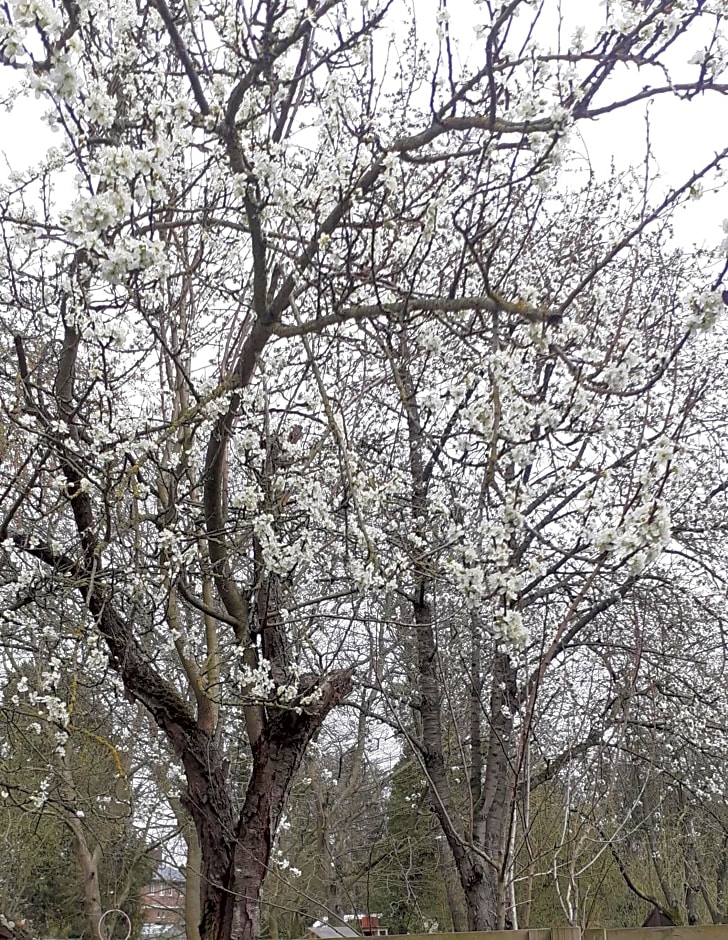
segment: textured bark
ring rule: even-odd
[[[102,910],[98,868],[101,854],[98,845],[92,852],[89,848],[80,821],[72,818],[68,823],[73,835],[74,851],[82,874],[83,884],[83,898],[84,912],[88,922],[93,940],[100,940],[99,926],[103,911]]]
[[[201,904],[201,885],[202,855],[196,831],[192,826],[187,826],[188,831],[185,835],[187,846],[187,862],[185,868],[185,928],[187,940],[200,940]]]
[[[323,695],[315,709],[298,714],[293,710],[280,710],[269,719],[265,736],[253,749],[253,769],[243,808],[237,824],[230,897],[237,896],[237,902],[232,904],[230,934],[218,932],[218,940],[229,936],[236,940],[255,940],[260,934],[260,897],[274,839],[294,776],[300,765],[309,742],[331,709],[341,702],[350,691],[352,672],[342,671],[330,677],[323,687]]]
[[[195,822],[203,858],[200,937],[204,940],[255,940],[260,934],[260,898],[274,839],[293,779],[312,736],[331,709],[341,702],[350,690],[351,672],[343,671],[330,677],[323,685],[323,696],[314,708],[297,714],[295,710],[279,710],[268,719],[265,731],[253,747],[253,768],[242,810],[236,820],[230,811],[230,790],[223,763],[212,758],[206,768],[190,751],[185,756],[188,790],[185,803]],[[214,744],[208,741],[210,755],[214,753]]]
[[[449,845],[441,839],[438,843],[438,859],[440,871],[445,887],[446,894],[454,931],[463,932],[468,930],[468,917],[465,899]]]
[[[498,887],[496,875],[491,869],[478,860],[468,859],[468,864],[461,870],[461,878],[465,892],[468,917],[469,931],[491,931],[496,929],[498,924]]]
[[[503,898],[502,881],[499,874],[503,859],[503,843],[506,824],[509,817],[510,777],[504,734],[506,729],[499,720],[491,735],[481,807],[477,810],[472,843],[464,836],[455,823],[443,751],[440,695],[442,686],[437,673],[437,651],[430,603],[426,596],[426,585],[421,583],[414,612],[417,637],[423,760],[428,777],[432,808],[439,821],[451,850],[465,897],[468,929],[472,931],[493,930],[497,928]],[[494,679],[493,685],[498,697],[505,694]]]

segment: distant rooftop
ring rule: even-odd
[[[342,923],[342,924],[335,926],[325,922],[317,921],[308,931],[309,935],[325,940],[338,940],[338,938],[349,938],[361,936],[357,932],[350,927]]]
[[[172,866],[163,864],[158,867],[153,876],[154,881],[162,881],[168,883],[175,883],[184,882],[185,878],[184,874],[179,868]]]

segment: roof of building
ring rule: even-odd
[[[158,866],[153,876],[153,881],[162,881],[166,883],[181,883],[185,881],[185,877],[183,872],[179,868],[169,865],[162,864]]]
[[[350,927],[344,924],[334,926],[328,923],[322,922],[316,922],[313,926],[309,928],[309,933],[314,935],[322,940],[337,940],[337,938],[344,938],[359,937],[358,933]]]

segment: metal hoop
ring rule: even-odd
[[[130,940],[132,926],[129,916],[122,909],[109,909],[103,913],[98,923],[99,940],[111,940],[111,936],[104,934],[103,929],[104,921],[109,914],[114,914],[118,915],[126,921],[126,934],[123,940]]]

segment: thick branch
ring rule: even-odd
[[[560,318],[558,312],[543,308],[538,308],[521,301],[509,301],[496,294],[489,296],[480,295],[457,298],[437,297],[409,298],[402,301],[352,305],[332,314],[294,325],[280,324],[274,328],[275,335],[281,337],[299,336],[321,331],[329,326],[340,324],[350,320],[369,320],[382,316],[387,316],[397,318],[409,313],[459,313],[469,311],[484,311],[489,312],[504,311],[515,315],[530,323],[545,323],[550,325],[558,322]]]

